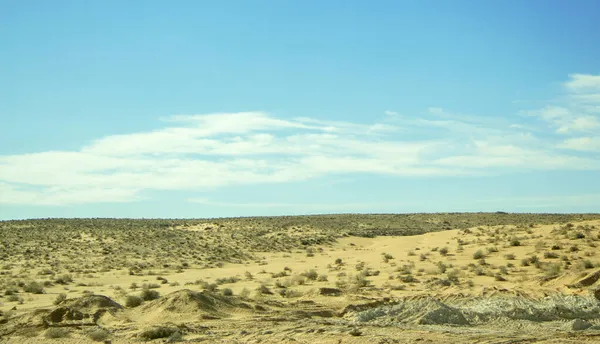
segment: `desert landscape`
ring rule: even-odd
[[[8,343],[170,342],[251,343],[600,343],[600,214],[515,214],[483,213],[375,215],[337,215],[181,220],[75,219],[45,219],[0,222],[0,341]]]

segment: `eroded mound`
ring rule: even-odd
[[[600,322],[600,303],[592,296],[562,295],[555,295],[544,298],[537,299],[515,296],[501,297],[503,296],[467,298],[454,298],[442,301],[430,297],[418,298],[407,298],[383,306],[379,306],[366,310],[349,313],[350,318],[357,322],[374,322],[387,325],[402,324],[441,325],[457,325],[461,326],[476,325],[484,325],[497,322],[516,321],[525,321],[534,323],[553,322],[562,322],[582,319],[592,322]]]
[[[63,301],[60,305],[47,313],[43,318],[44,323],[48,326],[64,326],[80,324],[83,322],[94,324],[106,313],[115,314],[113,313],[124,308],[112,299],[102,295],[92,295]]]
[[[161,318],[167,316],[178,318],[186,316],[198,317],[206,319],[226,317],[234,312],[245,309],[251,309],[251,306],[236,299],[205,291],[200,292],[186,289],[174,292],[156,300],[146,303],[135,311],[150,320]]]

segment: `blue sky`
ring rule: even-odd
[[[174,1],[0,1],[0,219],[47,217],[208,217],[320,213],[478,211],[559,212],[600,212],[600,26],[598,1]]]

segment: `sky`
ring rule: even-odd
[[[600,26],[598,1],[515,0],[503,1],[426,0],[418,1],[289,0],[217,1],[84,1],[0,0],[0,220],[55,217],[194,218],[331,213],[391,213],[481,211],[537,212],[600,212]]]

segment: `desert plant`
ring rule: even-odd
[[[65,299],[66,301],[67,295],[65,293],[61,293],[59,294],[58,294],[53,303],[55,304],[53,305],[58,305],[64,301]]]
[[[110,335],[111,334],[107,331],[103,329],[95,329],[88,333],[88,337],[94,341],[101,342],[101,341],[105,341]]]
[[[301,274],[303,276],[310,280],[314,281],[315,280],[318,278],[318,273],[313,269],[310,270],[305,272]]]
[[[23,288],[24,291],[29,293],[38,294],[43,294],[45,291],[43,285],[38,282],[34,281],[27,283]]]
[[[125,303],[126,307],[130,308],[134,308],[140,306],[143,302],[144,301],[142,297],[137,296],[133,295],[128,295],[126,298]]]
[[[326,275],[319,275],[317,279],[318,282],[324,282],[328,281],[328,276]]]
[[[162,338],[167,338],[173,335],[179,331],[176,327],[170,327],[161,326],[153,328],[142,331],[139,335],[142,338],[146,340],[152,340]]]
[[[473,255],[473,259],[481,259],[485,257],[485,255],[482,250],[477,250]]]
[[[49,339],[55,339],[68,337],[70,333],[68,329],[59,327],[51,327],[53,328],[49,328],[45,331],[44,336]]]

